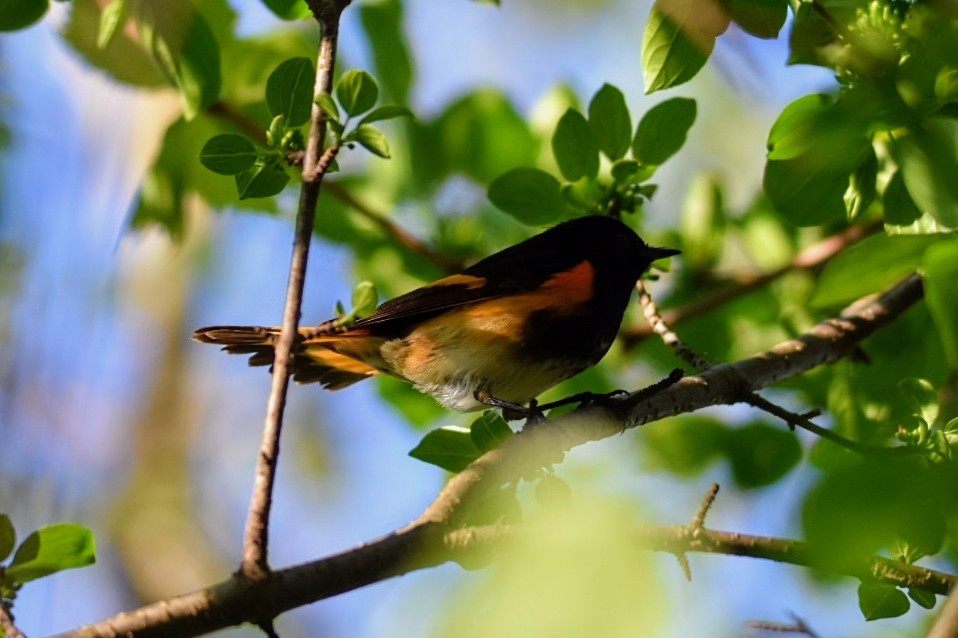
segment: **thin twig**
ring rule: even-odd
[[[784,420],[791,428],[800,427],[851,451],[864,455],[882,455],[899,456],[913,454],[920,451],[917,447],[902,446],[896,447],[873,446],[860,443],[842,436],[813,422],[808,414],[796,414],[766,399],[756,392],[743,389],[739,400]],[[636,285],[643,313],[652,331],[660,336],[665,344],[671,348],[679,357],[702,371],[712,368],[715,364],[703,357],[687,346],[669,326],[663,318],[656,304],[640,279]],[[743,377],[742,384],[746,386],[747,382]]]
[[[751,621],[746,624],[748,628],[756,631],[789,634],[800,634],[808,636],[810,638],[818,638],[818,635],[801,619],[793,614],[794,621],[791,623],[784,623],[768,621]]]
[[[827,238],[801,251],[789,264],[772,272],[761,274],[744,274],[737,276],[734,285],[713,292],[700,295],[693,301],[681,307],[663,312],[662,317],[668,325],[674,327],[707,313],[750,293],[762,288],[792,271],[799,270],[813,270],[819,268],[841,251],[881,228],[880,221],[854,226]],[[626,348],[636,347],[642,340],[654,334],[653,328],[648,323],[623,331],[620,335]]]
[[[321,110],[315,103],[312,108],[311,125],[303,166],[303,183],[296,220],[295,234],[281,332],[276,342],[271,386],[251,500],[244,537],[243,559],[240,572],[245,578],[255,581],[266,577],[269,571],[268,556],[268,530],[276,468],[280,446],[280,437],[289,381],[289,365],[293,343],[298,330],[310,243],[322,180],[334,153],[324,153],[326,122]],[[339,28],[339,18],[350,0],[331,0],[313,8],[321,30],[315,93],[331,91]]]
[[[6,636],[6,638],[25,638],[25,635],[19,630],[14,621],[14,619],[7,606],[3,601],[0,601],[0,628]]]
[[[712,506],[719,491],[720,487],[718,483],[713,483],[705,497],[699,509],[691,522],[690,526],[693,530],[703,529],[706,516]]]
[[[438,250],[422,240],[414,236],[389,219],[386,215],[376,210],[341,184],[330,180],[324,185],[326,192],[335,197],[350,207],[359,215],[372,223],[379,228],[402,249],[425,258],[447,273],[457,273],[466,267],[463,261]],[[261,125],[227,102],[219,101],[208,108],[206,112],[229,122],[261,144],[266,144],[265,130]],[[294,164],[301,164],[305,157],[305,153],[300,153],[287,159],[292,159]]]

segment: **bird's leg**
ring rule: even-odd
[[[542,409],[538,405],[537,401],[534,399],[530,402],[528,407],[502,400],[493,396],[486,390],[477,390],[474,395],[475,399],[483,404],[503,409],[503,418],[508,421],[512,421],[525,418],[527,422],[526,425],[535,424],[547,420]]]
[[[632,394],[624,390],[619,389],[605,394],[600,394],[589,392],[580,393],[537,407],[542,411],[579,402],[580,407],[591,404],[596,404],[611,407],[617,397],[621,399],[628,398],[631,403],[636,403],[652,396],[678,382],[684,375],[684,371],[680,369],[675,369],[665,378],[651,385]]]

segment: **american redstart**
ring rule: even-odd
[[[649,247],[625,223],[607,216],[590,216],[564,222],[540,234],[490,256],[462,271],[381,304],[371,316],[341,328],[332,320],[314,327],[300,328],[291,364],[293,378],[300,383],[319,382],[325,389],[336,390],[383,372],[407,381],[448,408],[467,412],[492,406],[519,409],[548,389],[598,362],[609,349],[617,333],[636,282],[653,261],[680,253],[676,249]],[[205,343],[221,344],[228,353],[251,354],[250,365],[272,365],[279,328],[217,326],[198,329],[192,338]]]

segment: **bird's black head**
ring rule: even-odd
[[[606,216],[588,216],[571,220],[560,224],[539,236],[544,239],[551,235],[553,243],[563,246],[569,256],[576,260],[587,259],[601,271],[604,277],[613,277],[624,281],[626,286],[631,287],[655,260],[678,254],[680,251],[667,248],[650,247],[630,228],[619,220]]]

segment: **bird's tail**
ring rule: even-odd
[[[379,373],[378,369],[364,362],[377,359],[378,347],[382,340],[362,334],[318,334],[317,328],[301,328],[293,350],[291,373],[298,383],[319,382],[325,389],[337,390]],[[249,365],[254,366],[272,365],[274,358],[274,346],[280,334],[280,328],[234,326],[213,326],[195,330],[193,339],[200,342],[220,345],[228,354],[250,354]]]

